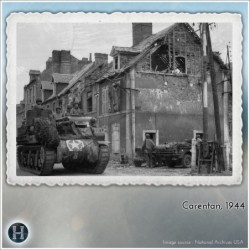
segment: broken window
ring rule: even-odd
[[[185,57],[179,56],[175,58],[175,69],[180,71],[178,72],[180,73],[186,73],[186,61]]]
[[[151,52],[151,68],[153,71],[157,71],[161,72],[162,71],[166,71],[169,67],[169,57],[167,53],[168,49],[167,45],[162,45],[164,46],[154,48]]]
[[[93,102],[92,95],[92,91],[88,91],[90,92],[87,92],[87,112],[92,112],[93,110]]]
[[[189,74],[196,75],[200,73],[201,66],[200,51],[200,44],[194,43],[191,38],[187,39],[188,33],[184,31],[175,31],[172,33],[168,34],[168,36],[164,38],[164,44],[156,46],[151,50],[151,58],[150,62],[152,71],[171,73],[185,73]]]

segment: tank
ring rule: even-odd
[[[60,144],[57,148],[57,162],[61,162],[65,169],[71,170],[75,170],[87,173],[94,174],[101,174],[104,172],[109,161],[109,148],[108,143],[105,139],[105,134],[101,132],[99,128],[96,128],[96,123],[94,118],[90,117],[73,116],[69,116],[64,118],[57,120],[56,125],[60,140]]]
[[[56,158],[57,148],[60,143],[60,139],[57,132],[56,125],[52,118],[53,116],[51,110],[46,110],[35,108],[26,112],[26,120],[18,130],[17,139],[17,158],[19,166],[22,169],[30,172],[37,175],[47,175],[51,174]]]
[[[52,111],[35,108],[35,109],[27,111],[26,120],[18,130],[17,141],[17,158],[19,166],[23,170],[28,171],[36,175],[51,175],[55,163],[62,163],[63,167],[69,170],[76,171],[80,171],[84,173],[97,174],[101,174],[104,172],[109,161],[109,148],[108,143],[105,139],[105,135],[99,129],[95,127],[95,120],[91,117],[71,116],[56,120],[53,117]]]

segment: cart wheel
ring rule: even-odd
[[[191,166],[191,155],[189,154],[185,154],[182,160],[182,166],[188,168],[192,167]]]

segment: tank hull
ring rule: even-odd
[[[82,139],[80,140],[61,140],[58,149],[58,162],[62,162],[64,167],[69,170],[76,170],[81,172],[98,174],[103,173],[108,163],[109,159],[109,153],[108,146],[104,145],[100,145],[97,141],[89,139]]]
[[[109,148],[107,142],[104,141],[104,133],[100,133],[93,122],[93,118],[89,117],[65,117],[56,121],[53,117],[52,110],[35,109],[27,111],[27,118],[25,123],[18,129],[17,142],[17,158],[19,167],[23,170],[28,171],[36,175],[51,175],[55,163],[62,163],[65,169],[81,171],[85,173],[98,174],[102,174],[106,168],[109,160]]]

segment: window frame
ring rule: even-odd
[[[106,114],[109,113],[109,106],[108,108],[109,103],[108,100],[109,102],[108,97],[109,99],[108,94],[109,89],[108,86],[106,86],[102,88],[102,114]]]
[[[118,54],[114,56],[113,62],[113,66],[114,70],[119,70],[120,68],[120,55]]]
[[[89,113],[93,112],[93,91],[91,90],[92,91],[88,91],[86,94],[86,109],[87,113]],[[89,101],[91,98],[91,110],[89,106]],[[90,97],[89,95],[90,93]]]

